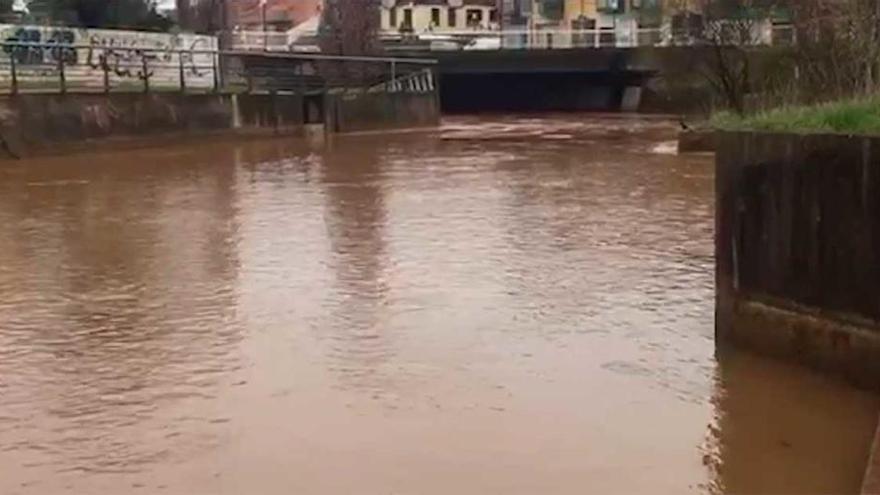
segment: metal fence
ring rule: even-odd
[[[339,56],[316,54],[276,53],[272,52],[258,53],[243,51],[221,52],[221,58],[224,86],[233,91],[266,92],[284,92],[307,93],[374,90],[380,86],[391,92],[419,89],[434,90],[435,70],[436,61],[432,59],[389,57]],[[418,78],[431,77],[430,85],[409,85],[408,81],[414,77]]]
[[[5,41],[0,43],[0,93],[90,93],[170,91],[188,93],[225,92],[294,92],[309,93],[336,90],[362,90],[383,85],[390,91],[409,86],[389,84],[414,74],[430,73],[433,87],[433,60],[389,57],[353,57],[307,54],[185,49],[127,46],[99,46],[80,44]]]

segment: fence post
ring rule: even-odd
[[[59,56],[58,59],[60,90],[60,94],[65,94],[67,90],[66,85],[65,61],[63,56]]]
[[[16,59],[17,55],[14,48],[11,53],[10,60],[11,82],[11,94],[17,94],[18,90],[18,83],[17,72]]]
[[[220,76],[219,71],[220,59],[220,55],[219,51],[213,54],[212,57],[213,86],[213,91],[217,94],[220,90]]]
[[[109,61],[108,50],[105,48],[101,58],[101,62],[103,74],[103,78],[104,90],[105,94],[110,94],[110,82],[109,65]]]
[[[144,92],[148,94],[150,90],[149,75],[148,59],[146,53],[142,53],[142,66],[144,85]]]
[[[394,92],[394,88],[396,79],[396,61],[392,59],[390,63],[391,65],[391,79],[390,77],[391,85],[391,92]]]
[[[186,93],[186,84],[184,64],[183,58],[184,54],[182,51],[178,51],[179,66],[180,88],[181,93]]]

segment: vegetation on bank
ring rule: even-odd
[[[739,115],[733,112],[721,112],[714,115],[711,121],[713,127],[724,130],[756,130],[782,132],[824,132],[862,134],[880,134],[880,96],[839,101],[810,106],[788,106],[748,115]]]
[[[0,21],[7,23],[50,24],[92,28],[121,28],[154,31],[168,31],[175,24],[170,18],[160,13],[159,0],[0,0]]]

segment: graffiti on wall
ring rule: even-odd
[[[216,57],[211,52],[218,48],[216,37],[187,34],[172,34],[114,30],[85,29],[62,27],[7,25],[0,24],[0,38],[4,43],[0,59],[0,85],[11,80],[11,66],[15,64],[18,81],[58,76],[60,66],[64,67],[66,78],[74,84],[104,85],[106,79],[112,84],[148,80],[152,86],[179,86],[182,71],[188,88],[213,88]]]

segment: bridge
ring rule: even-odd
[[[624,25],[616,29],[543,30],[448,30],[418,33],[382,33],[382,39],[387,51],[395,56],[436,59],[443,109],[448,112],[565,110],[632,111],[640,109],[645,84],[657,75],[663,58],[692,57],[695,50],[716,43],[726,43],[725,20],[703,30],[674,30],[669,24],[659,28],[639,29]],[[308,33],[298,32],[295,38],[286,33],[236,32],[225,40],[238,49],[249,51],[318,52],[316,32]],[[794,31],[790,24],[775,24],[768,20],[752,22],[746,30],[736,29],[737,43],[757,46],[786,45],[794,41]]]
[[[452,112],[482,111],[589,110],[637,110],[642,85],[657,73],[657,65],[643,48],[598,48],[596,49],[520,50],[433,52],[438,61],[441,100],[445,111]]]

